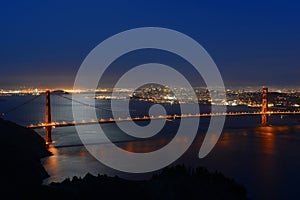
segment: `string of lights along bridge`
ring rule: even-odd
[[[170,120],[174,120],[184,118],[203,117],[234,116],[241,116],[262,115],[262,121],[261,126],[268,126],[268,115],[291,115],[300,114],[300,111],[268,111],[268,88],[262,88],[262,108],[260,112],[237,112],[215,113],[207,113],[187,114],[159,116],[149,116],[130,118],[132,117],[113,119],[114,118],[88,121],[76,122],[75,121],[71,122],[51,122],[51,113],[50,92],[48,89],[46,92],[46,110],[45,123],[41,123],[34,125],[29,125],[28,128],[32,129],[36,129],[45,128],[46,132],[45,140],[47,144],[52,144],[52,138],[51,131],[52,133],[52,128],[61,127],[80,125],[98,124],[111,123],[131,121],[139,121],[160,120],[165,119]],[[67,99],[72,100],[71,97]],[[90,106],[89,104],[85,106]],[[68,97],[63,97],[66,98]]]

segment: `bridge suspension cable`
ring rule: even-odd
[[[12,112],[29,103],[40,97],[42,95],[37,95],[39,96],[36,96],[18,105],[4,112],[2,112],[2,116],[4,116],[11,112]]]
[[[72,101],[85,106],[96,109],[100,110],[111,111],[113,110],[105,108],[104,108],[92,106],[92,105],[82,102],[81,102],[77,100],[75,100],[71,98],[64,96],[60,94],[51,93],[54,94],[62,98]]]

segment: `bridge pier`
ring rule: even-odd
[[[262,121],[261,125],[263,126],[267,126],[269,125],[268,120],[268,113],[267,115],[268,109],[268,88],[263,87],[262,90]]]
[[[50,92],[48,89],[46,92],[46,113],[45,120],[47,125],[51,124],[51,115],[50,98]],[[46,144],[51,144],[52,142],[52,135],[51,137],[52,130],[52,126],[47,126],[46,128],[45,126],[46,132],[45,138]]]

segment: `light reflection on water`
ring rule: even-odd
[[[250,196],[254,199],[286,199],[289,197],[294,197],[298,195],[297,183],[300,177],[299,166],[300,168],[300,153],[299,148],[300,130],[292,126],[276,126],[272,127],[261,127],[252,129],[231,131],[229,132],[225,131],[222,136],[217,145],[209,156],[199,161],[200,164],[207,167],[212,170],[217,170],[222,172],[229,177],[231,177],[246,186]]]
[[[246,186],[250,196],[254,198],[265,198],[269,199],[286,198],[290,195],[297,195],[297,184],[299,180],[300,154],[299,148],[300,140],[300,132],[299,127],[293,126],[274,126],[274,127],[239,129],[233,129],[226,127],[221,137],[216,146],[208,156],[201,160],[197,158],[199,148],[203,140],[204,134],[200,132],[189,150],[177,161],[173,165],[183,163],[186,165],[194,167],[203,166],[212,171],[216,170]],[[124,178],[133,179],[141,179],[150,177],[152,173],[142,174],[133,174],[123,173],[109,168],[100,163],[91,156],[84,147],[78,144],[64,147],[56,143],[49,149],[55,155],[44,159],[43,162],[44,166],[52,176],[44,182],[61,181],[66,177],[83,176],[89,172],[95,175],[100,174],[117,175]],[[152,150],[156,147],[166,143],[169,139],[165,138],[158,138],[154,140],[142,141],[127,141],[118,143],[119,146],[131,152],[147,152]],[[104,148],[102,154],[108,153],[109,149]],[[184,143],[185,139],[183,138],[177,141]],[[100,144],[90,144],[94,146]],[[227,126],[230,121],[228,119]]]

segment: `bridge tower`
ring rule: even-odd
[[[262,126],[267,126],[268,124],[268,113],[267,115],[268,109],[268,88],[264,87],[262,89]]]
[[[50,92],[48,89],[46,92],[46,113],[45,120],[47,125],[51,124],[51,115],[50,98]],[[52,126],[47,126],[45,127],[46,131],[46,135],[45,138],[46,144],[51,144],[52,142],[51,131],[52,133]]]

